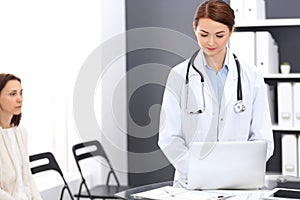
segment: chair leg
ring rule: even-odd
[[[65,188],[65,186],[64,186],[61,192],[60,199],[61,200],[63,199],[64,192]]]
[[[86,184],[85,180],[81,182],[79,189],[77,200],[81,199],[80,198],[83,185],[85,186],[87,193],[90,199],[93,200],[93,199],[89,190]]]
[[[81,190],[82,190],[83,182],[81,182],[79,189],[77,200],[80,200]]]

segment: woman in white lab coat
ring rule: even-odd
[[[274,149],[272,128],[267,95],[264,80],[259,70],[256,66],[249,66],[241,61],[236,61],[233,53],[227,46],[228,41],[234,29],[234,12],[227,3],[219,0],[208,0],[200,5],[196,12],[193,24],[195,34],[200,48],[200,52],[196,52],[188,73],[187,72],[188,63],[190,59],[181,63],[173,68],[170,73],[167,81],[162,104],[160,120],[160,128],[158,144],[166,156],[176,169],[174,181],[174,186],[184,186],[186,183],[188,164],[187,160],[189,151],[188,150],[192,143],[196,141],[239,141],[262,140],[267,141],[267,160],[271,157]],[[240,89],[237,89],[239,73],[240,75]],[[204,81],[202,86],[200,73],[203,75]],[[241,68],[238,74],[238,64]],[[237,94],[241,91],[242,94]]]

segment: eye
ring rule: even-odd
[[[201,37],[207,37],[209,35],[205,34],[200,34]]]
[[[15,96],[16,94],[16,92],[12,92],[8,94],[11,96]]]
[[[223,35],[216,35],[217,38],[223,38],[225,36]]]

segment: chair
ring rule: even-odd
[[[64,183],[64,185],[62,191],[61,190],[60,200],[64,199],[63,198],[64,193],[65,189],[67,190],[71,199],[74,200],[73,196],[66,181],[62,172],[54,156],[51,152],[46,152],[42,153],[28,156],[31,163],[37,163],[41,160],[43,159],[47,159],[49,161],[46,164],[42,163],[41,164],[36,166],[32,166],[31,169],[32,174],[34,174],[47,171],[49,170],[53,170],[57,171],[60,175]]]
[[[76,196],[78,200],[80,197],[85,198],[96,199],[100,198],[105,199],[120,199],[114,195],[117,193],[130,188],[127,186],[121,186],[114,170],[102,146],[99,141],[95,140],[91,141],[90,141],[77,144],[72,147],[73,154],[82,180],[80,185],[78,194],[75,194],[75,198]],[[108,165],[109,169],[109,171],[107,175],[106,184],[100,185],[98,185],[92,188],[89,188],[87,184],[80,165],[80,161],[90,158],[94,157],[99,156],[105,159]],[[111,175],[113,176],[116,182],[116,185],[111,185],[110,183],[110,179]],[[85,187],[86,191],[82,191],[83,186]],[[81,150],[85,149],[85,151],[84,152]]]

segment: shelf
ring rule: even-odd
[[[274,74],[268,74],[264,75],[264,78],[270,79],[268,78],[277,79],[288,79],[295,78],[300,79],[300,73],[291,73],[287,74],[278,73]]]
[[[284,127],[276,125],[272,125],[272,127],[273,131],[277,131],[288,132],[299,132],[300,134],[300,127]]]
[[[269,83],[286,82],[300,82],[300,73],[295,73],[283,74],[277,73],[279,74],[270,74],[264,75],[265,82]]]
[[[300,19],[298,18],[292,18],[288,19],[273,19],[255,20],[256,21],[251,20],[247,21],[248,20],[244,20],[241,22],[237,21],[236,26],[236,28],[256,27],[270,27],[274,26],[278,27],[279,26],[300,26]]]

